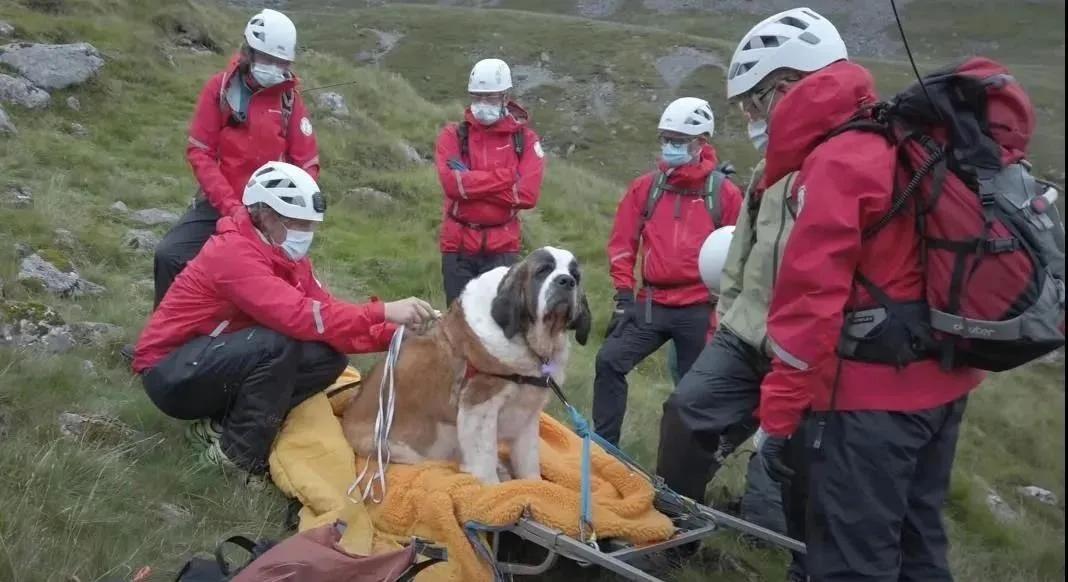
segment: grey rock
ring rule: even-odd
[[[986,501],[988,508],[997,520],[1003,523],[1015,521],[1019,518],[1019,514],[1010,506],[993,490],[989,490],[987,494]]]
[[[421,164],[427,162],[412,145],[402,142],[399,145],[404,154],[405,158],[408,162]]]
[[[551,62],[551,57],[549,53],[545,51],[543,51],[540,55],[539,59],[541,63],[543,63],[547,64]]]
[[[49,292],[62,297],[75,297],[99,295],[107,291],[104,287],[81,278],[75,271],[64,272],[35,253],[22,259],[17,277],[20,280],[35,280],[41,282]]]
[[[128,217],[134,221],[148,226],[152,226],[164,224],[174,224],[179,220],[179,216],[172,212],[166,210],[153,208],[135,211]]]
[[[1031,485],[1033,486],[1019,487],[1017,488],[1017,492],[1021,495],[1033,498],[1044,504],[1054,506],[1058,504],[1058,498],[1055,493],[1043,488]]]
[[[52,308],[40,303],[24,301],[0,301],[0,345],[22,348],[34,346],[56,329],[65,327],[63,320]]]
[[[66,325],[67,330],[72,338],[78,345],[98,347],[104,345],[109,339],[120,336],[124,330],[119,326],[107,323],[93,322],[74,322]]]
[[[29,189],[23,186],[9,186],[2,195],[0,193],[0,207],[10,209],[21,209],[32,208],[34,204],[32,193]]]
[[[78,98],[74,96],[69,96],[66,100],[66,104],[68,108],[75,111],[81,111],[81,106],[80,102]]]
[[[96,367],[94,363],[90,360],[83,360],[81,367],[83,373],[87,375],[96,375]]]
[[[669,87],[676,89],[696,70],[705,66],[715,66],[721,69],[725,68],[722,58],[717,54],[701,51],[692,47],[677,47],[669,54],[656,59],[655,68]]]
[[[69,130],[71,134],[81,137],[85,137],[89,135],[89,130],[83,125],[79,123],[70,123]]]
[[[338,117],[348,117],[350,113],[343,96],[335,92],[324,92],[316,94],[315,98],[317,105],[331,114]]]
[[[129,210],[126,204],[121,201],[117,201],[108,208],[114,212],[126,214]]]
[[[161,241],[160,237],[151,231],[140,229],[130,229],[123,237],[121,241],[122,248],[127,249],[146,254],[153,252],[155,248]]]
[[[49,93],[33,86],[31,82],[22,78],[0,73],[0,103],[12,103],[30,109],[38,109],[46,107],[51,103],[51,97]]]
[[[0,21],[0,38],[9,37],[13,36],[15,31],[14,27],[9,23],[5,21]]]
[[[133,437],[137,432],[121,421],[108,416],[97,414],[84,414],[68,412],[58,414],[58,421],[60,433],[65,437],[78,440],[97,440],[120,441]]]
[[[11,121],[9,117],[2,107],[0,107],[0,135],[17,135],[17,130],[15,126]]]
[[[349,191],[350,195],[355,197],[360,200],[375,203],[391,203],[395,201],[393,197],[387,193],[367,187],[358,187]]]
[[[33,254],[34,250],[31,246],[23,242],[17,242],[14,246],[15,253],[17,258],[22,259],[27,257]]]
[[[66,326],[62,326],[51,329],[40,339],[29,346],[45,353],[56,355],[66,353],[73,349],[76,345],[76,341]]]
[[[86,82],[95,75],[104,64],[104,60],[97,49],[88,43],[83,43],[56,45],[28,43],[14,43],[0,47],[0,62],[12,67],[38,87],[47,90],[61,89]]]
[[[77,240],[73,233],[66,229],[58,228],[54,230],[54,235],[53,240],[56,246],[68,250],[74,250],[78,245]]]

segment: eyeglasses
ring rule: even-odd
[[[676,137],[661,135],[658,136],[658,141],[660,145],[665,145],[669,144],[675,147],[679,147],[688,145],[696,141],[697,137]]]

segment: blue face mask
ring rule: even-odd
[[[689,144],[676,145],[669,143],[664,143],[661,148],[661,158],[668,166],[675,167],[683,165],[690,162],[693,156],[689,151]]]
[[[284,251],[292,260],[297,261],[306,256],[312,243],[314,237],[314,233],[310,231],[300,231],[287,229],[286,238],[280,246]]]

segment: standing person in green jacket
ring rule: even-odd
[[[754,415],[759,406],[761,382],[772,366],[766,328],[771,295],[787,241],[798,210],[789,193],[797,172],[791,172],[769,185],[763,177],[763,160],[746,194],[722,275],[717,311],[719,326],[714,336],[665,403],[662,419],[657,471],[675,491],[701,501],[707,485],[726,457],[759,427]],[[835,27],[828,20],[814,17],[810,9],[793,9],[766,19],[751,30],[737,49],[728,70],[728,98],[739,105],[749,124],[749,137],[762,156],[768,143],[768,117],[775,103],[806,74],[848,57],[845,44]],[[788,536],[804,540],[804,490],[798,485],[782,496]],[[787,580],[805,580],[803,556],[795,552]],[[773,29],[779,43],[773,47],[763,47],[763,28]],[[749,475],[760,474],[760,458],[753,456]],[[802,485],[806,478],[798,473],[792,482]]]

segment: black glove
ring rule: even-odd
[[[633,293],[629,291],[618,291],[615,297],[615,308],[611,319],[606,329],[605,336],[606,340],[610,335],[615,336],[621,335],[623,329],[630,323],[636,322],[634,300]]]
[[[757,451],[764,469],[773,480],[781,484],[787,482],[793,477],[795,472],[786,463],[784,457],[789,438],[769,435],[760,429],[755,437],[758,443]]]

